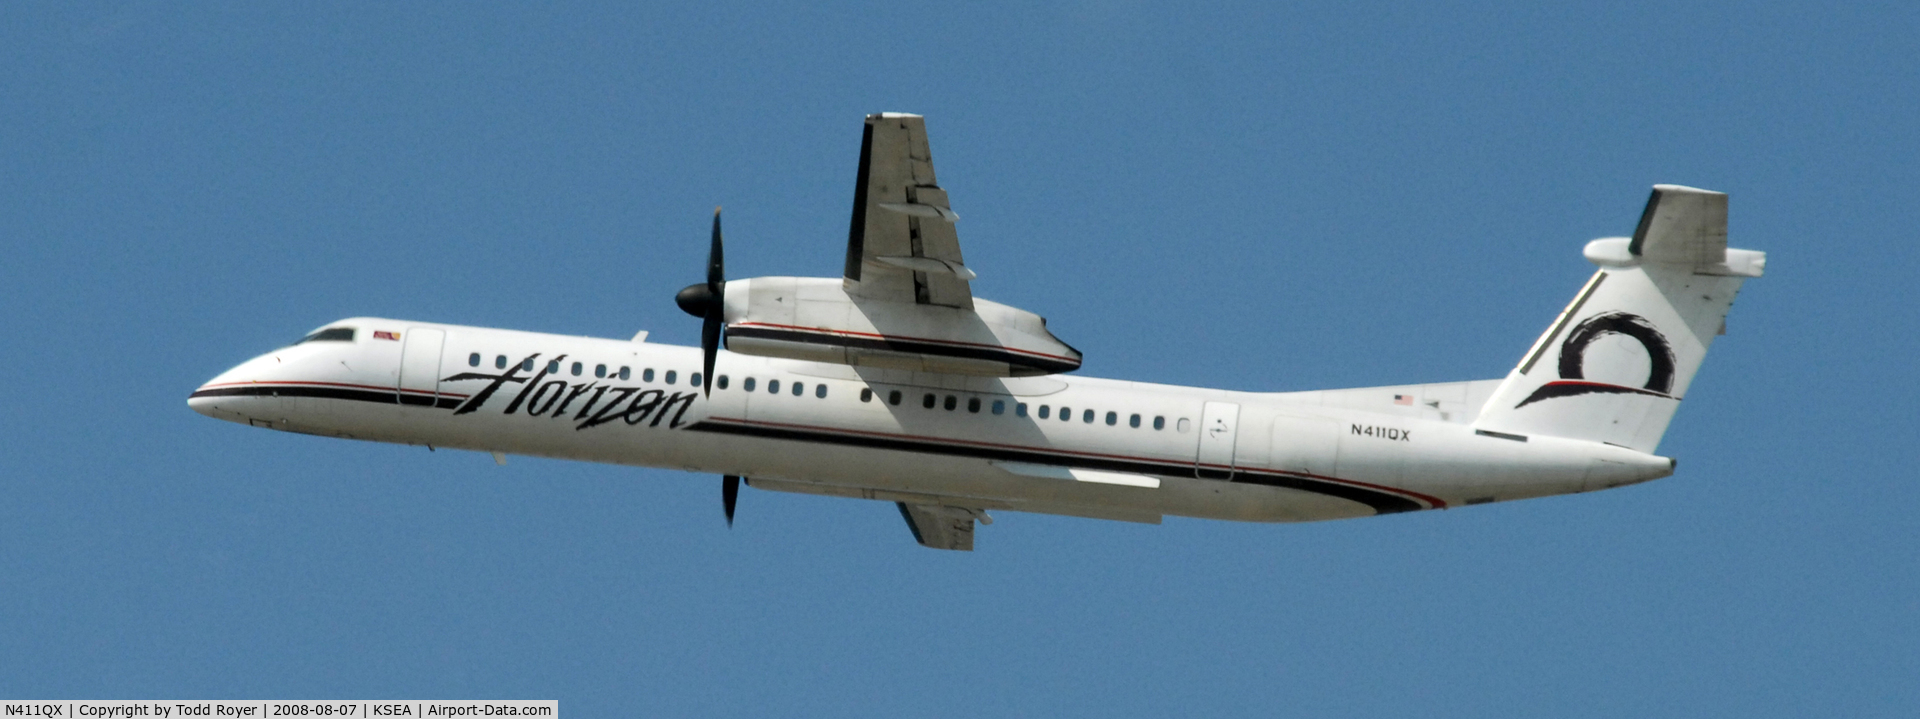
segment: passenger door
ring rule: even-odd
[[[1196,463],[1196,476],[1205,479],[1231,479],[1234,469],[1234,456],[1240,410],[1239,404],[1222,402],[1205,402],[1200,427],[1199,445]]]
[[[404,405],[435,406],[438,398],[437,384],[440,377],[440,366],[445,334],[444,330],[425,328],[410,328],[403,338],[403,346],[397,396],[398,403]]]

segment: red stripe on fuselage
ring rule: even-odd
[[[409,394],[431,396],[435,395],[452,398],[465,398],[470,395],[457,393],[407,389],[388,386],[374,386],[345,383],[299,381],[250,381],[248,382],[233,382],[203,385],[200,389],[240,386],[313,386],[346,388],[376,391],[396,391]]]

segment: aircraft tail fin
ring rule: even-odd
[[[1724,333],[1724,319],[1744,280],[1763,274],[1765,253],[1726,247],[1727,195],[1675,185],[1656,185],[1633,237],[1597,239],[1586,246],[1585,255],[1600,268],[1491,396],[1474,423],[1475,429],[1498,436],[1544,435],[1603,442],[1653,453],[1715,336]]]

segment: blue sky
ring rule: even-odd
[[[0,478],[0,697],[555,698],[570,715],[797,715],[1904,716],[1920,703],[1920,532],[1915,529],[1915,204],[1920,195],[1920,12],[1905,4],[1430,3],[1179,4],[1138,2],[712,8],[709,3],[520,8],[446,4],[9,3],[0,13],[0,343],[11,372]],[[922,112],[980,295],[1042,313],[1096,375],[1271,391],[1500,377],[1588,276],[1583,242],[1631,232],[1652,183],[1729,191],[1733,244],[1770,252],[1769,276],[1750,283],[1660,450],[1681,460],[1674,478],[1605,493],[1335,523],[1258,525],[1172,519],[1160,527],[1003,513],[969,555],[918,548],[890,505],[745,491],[735,529],[721,522],[718,478],[673,472],[355,443],[255,430],[193,415],[185,395],[214,374],[340,316],[371,315],[691,344],[699,330],[670,297],[701,274],[708,212],[726,206],[730,276],[838,274],[863,113]]]

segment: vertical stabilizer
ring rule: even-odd
[[[1514,435],[1545,435],[1603,442],[1650,453],[1656,448],[1715,336],[1724,332],[1725,316],[1745,279],[1762,275],[1765,253],[1726,247],[1727,195],[1674,185],[1656,185],[1633,238],[1598,239],[1588,244],[1585,255],[1600,268],[1497,389],[1475,422],[1476,429]]]

